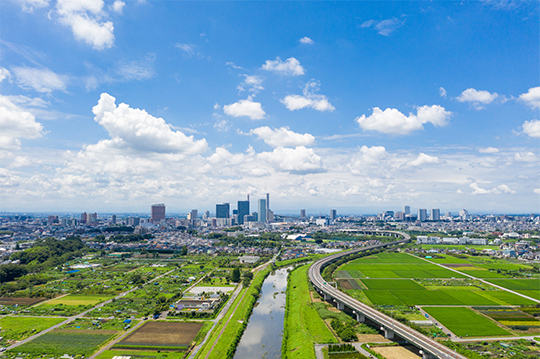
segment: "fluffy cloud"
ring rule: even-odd
[[[17,83],[21,88],[28,89],[32,89],[39,92],[45,93],[49,93],[56,90],[65,91],[68,83],[68,77],[63,75],[59,75],[47,68],[16,67],[12,69],[16,78]]]
[[[503,184],[493,188],[490,190],[488,190],[479,186],[478,183],[474,182],[469,185],[472,190],[472,194],[474,195],[495,194],[515,194],[516,192],[510,189],[508,186]]]
[[[119,14],[122,14],[123,12],[123,8],[125,7],[126,3],[120,0],[116,0],[112,5],[111,8],[113,11]]]
[[[96,146],[102,148],[107,148],[123,150],[131,150],[141,152],[168,153],[192,154],[204,152],[207,148],[207,144],[206,140],[194,140],[193,136],[186,136],[182,132],[172,130],[171,126],[165,122],[162,118],[157,118],[152,116],[143,110],[130,108],[127,104],[122,103],[116,107],[115,100],[117,99],[103,92],[96,106],[92,110],[95,116],[95,120],[107,130],[112,139],[100,141]]]
[[[396,109],[388,108],[383,111],[377,107],[373,108],[373,114],[367,117],[363,115],[355,119],[363,130],[367,130],[376,131],[389,134],[403,135],[410,134],[411,132],[423,129],[423,124],[430,123],[436,126],[445,126],[452,113],[445,110],[442,106],[436,105],[428,106],[417,107],[417,115],[410,113],[408,117]]]
[[[90,45],[97,50],[102,50],[112,47],[114,43],[114,24],[110,21],[104,21],[103,18],[106,14],[103,10],[104,4],[102,0],[58,0],[56,8],[56,12],[59,17],[59,21],[63,24],[70,27],[76,39],[84,42]],[[117,8],[122,6],[116,5]]]
[[[0,149],[4,149],[11,150],[20,148],[20,138],[36,138],[42,136],[43,126],[39,123],[35,121],[35,117],[30,112],[26,111],[11,101],[8,97],[0,95]]]
[[[535,88],[530,88],[527,93],[521,94],[519,97],[520,100],[524,102],[529,106],[534,109],[540,109],[540,87],[533,87]]]
[[[258,136],[258,138],[263,140],[264,142],[273,147],[285,147],[308,146],[314,143],[315,137],[308,133],[302,134],[294,132],[285,127],[283,127],[276,129],[271,129],[270,127],[264,126],[251,130],[249,134],[254,134]]]
[[[356,175],[363,174],[363,170],[369,167],[381,167],[388,154],[384,146],[375,146],[369,147],[365,146],[360,147],[354,157],[348,162],[348,167],[351,172]]]
[[[314,42],[311,38],[307,37],[303,37],[299,40],[301,44],[303,44],[312,45]]]
[[[260,77],[255,75],[249,75],[245,74],[241,76],[245,77],[238,87],[239,92],[248,91],[254,95],[265,88],[262,86],[263,82],[263,78]]]
[[[372,27],[376,30],[379,35],[388,36],[397,29],[405,24],[405,22],[394,17],[394,18],[383,20],[382,21],[370,20],[366,21],[359,26],[362,28],[368,28]]]
[[[483,148],[479,149],[479,152],[482,153],[489,154],[498,153],[499,151],[499,149],[492,147],[486,147],[488,148]]]
[[[248,117],[252,120],[260,120],[265,118],[266,114],[262,107],[261,103],[256,102],[252,101],[251,97],[246,98],[248,99],[238,101],[238,102],[228,105],[223,106],[223,109],[226,114],[233,117]]]
[[[320,85],[317,81],[311,80],[304,86],[303,91],[303,96],[297,95],[288,95],[281,101],[288,109],[292,111],[301,109],[306,108],[312,108],[318,111],[329,111],[331,112],[335,110],[334,106],[330,103],[326,97],[317,93],[319,91]]]
[[[456,98],[459,102],[466,102],[472,104],[477,110],[484,109],[483,105],[491,103],[499,96],[497,93],[491,93],[487,91],[483,90],[478,90],[471,88],[464,90],[460,96]]]
[[[418,157],[416,159],[409,162],[408,165],[413,167],[417,167],[421,166],[425,164],[432,164],[439,163],[439,158],[434,156],[432,156],[422,153],[420,153]]]
[[[540,120],[533,120],[529,121],[525,121],[523,125],[522,124],[523,130],[523,132],[529,136],[535,138],[540,138]]]
[[[271,152],[264,152],[259,154],[258,158],[267,162],[279,170],[299,174],[322,172],[323,168],[321,157],[316,154],[312,149],[301,146],[294,148],[288,148],[280,147],[276,148]]]
[[[263,64],[262,69],[267,71],[276,72],[285,75],[299,76],[304,74],[304,69],[296,58],[292,57],[283,62],[278,56],[275,60],[268,60]]]
[[[514,159],[519,162],[535,162],[538,160],[536,155],[532,152],[519,152],[514,155]]]

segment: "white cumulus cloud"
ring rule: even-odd
[[[316,93],[319,91],[320,85],[317,81],[311,80],[304,86],[303,91],[303,95],[289,95],[280,101],[286,106],[286,108],[292,111],[301,109],[306,108],[312,108],[318,111],[329,111],[331,112],[335,110],[335,108],[328,100],[326,96]]]
[[[508,187],[509,186],[503,184],[493,188],[489,190],[481,187],[477,184],[479,183],[474,182],[469,185],[472,190],[472,194],[476,195],[489,194],[514,194],[517,192],[512,190]]]
[[[435,105],[429,106],[425,105],[417,108],[417,115],[410,113],[408,117],[396,109],[388,108],[383,111],[377,107],[373,108],[373,113],[369,116],[363,115],[355,119],[363,130],[376,131],[389,134],[403,135],[410,134],[411,132],[423,129],[423,124],[431,123],[435,126],[446,126],[452,113],[445,110],[443,106]]]
[[[264,142],[273,147],[287,147],[308,146],[314,143],[315,137],[309,133],[301,134],[290,130],[286,127],[282,127],[277,129],[272,129],[268,126],[264,126],[251,130],[249,134],[254,134],[258,136],[258,138],[263,140]]]
[[[97,50],[103,50],[112,47],[114,43],[114,26],[112,22],[103,19],[107,14],[103,11],[104,3],[102,0],[58,0],[56,7],[56,13],[58,14],[60,22],[65,25],[71,27],[74,36],[77,40],[82,41],[90,45]]]
[[[282,61],[278,56],[275,60],[268,60],[263,64],[262,69],[267,71],[276,72],[285,75],[299,76],[304,74],[304,69],[296,58],[292,57],[287,59],[286,61]]]
[[[421,166],[425,164],[432,164],[439,163],[439,158],[437,157],[428,155],[424,153],[420,153],[418,157],[416,159],[409,162],[408,163],[409,166],[416,167]]]
[[[477,110],[484,109],[483,105],[491,103],[499,96],[497,93],[491,93],[487,91],[483,90],[477,90],[473,88],[465,89],[460,96],[456,98],[459,102],[466,102],[472,104]]]
[[[534,109],[540,109],[540,87],[533,87],[535,88],[530,88],[527,93],[521,94],[519,97],[520,100],[524,102],[529,106]]]
[[[238,85],[238,89],[240,92],[247,91],[253,94],[255,94],[264,89],[262,85],[264,80],[260,76],[243,74],[242,76],[244,76],[244,80]]]
[[[302,146],[294,148],[288,148],[280,147],[276,148],[271,152],[263,152],[258,154],[258,158],[270,164],[275,168],[281,171],[300,174],[321,172],[323,169],[322,161],[321,157],[316,154],[313,149]]]
[[[529,136],[535,138],[540,138],[540,120],[533,120],[529,121],[525,121],[523,125],[522,124],[523,130],[523,132]]]
[[[123,13],[123,9],[125,6],[126,5],[124,1],[118,0],[117,0],[112,4],[111,8],[113,11],[119,14],[121,14]]]
[[[255,102],[249,96],[248,98],[229,105],[224,105],[223,109],[226,114],[233,117],[248,117],[252,120],[260,120],[265,118],[266,114],[262,107],[261,103]]]
[[[299,40],[301,44],[305,44],[310,45],[314,43],[314,42],[311,38],[307,37],[303,37]]]
[[[35,121],[34,115],[15,104],[6,96],[0,95],[0,149],[6,149],[11,150],[20,148],[20,138],[26,138],[30,139],[42,136],[43,126],[39,123]]]
[[[39,92],[45,93],[49,93],[56,90],[65,91],[68,83],[68,77],[64,75],[60,75],[47,68],[16,67],[12,69],[16,78],[16,82],[21,88],[28,89],[32,89]]]
[[[95,120],[107,130],[112,139],[100,141],[96,146],[101,147],[117,149],[129,149],[134,151],[162,153],[174,153],[191,154],[204,152],[207,148],[207,143],[205,139],[199,140],[194,140],[193,136],[187,136],[179,131],[174,131],[169,124],[165,122],[162,118],[153,117],[144,110],[130,108],[128,104],[122,103],[117,106],[115,103],[116,99],[108,94],[102,93],[97,105],[93,107],[92,111],[95,116]]]

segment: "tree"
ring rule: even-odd
[[[238,283],[240,280],[240,271],[238,267],[235,267],[232,272],[231,277],[231,281],[235,283]]]
[[[184,256],[187,255],[188,251],[188,249],[186,245],[184,245],[181,250],[180,253],[180,255]]]

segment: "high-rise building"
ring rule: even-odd
[[[469,220],[470,218],[470,216],[467,210],[465,209],[463,209],[459,211],[459,216],[462,221]]]
[[[337,217],[337,210],[333,209],[330,212],[330,219],[331,221],[335,221]]]
[[[403,211],[404,215],[410,214],[410,206],[403,206]]]
[[[81,218],[80,220],[81,224],[86,224],[87,222],[87,213],[85,212],[81,214]]]
[[[117,216],[113,214],[111,217],[111,224],[116,224],[117,222]]]
[[[417,220],[422,221],[426,221],[427,219],[427,209],[418,209],[418,216]]]
[[[237,205],[238,217],[238,222],[240,225],[244,224],[244,216],[249,215],[250,213],[250,204],[249,200],[244,200],[246,201],[238,201]]]
[[[198,211],[197,209],[193,209],[189,214],[188,212],[187,219],[190,220],[196,220],[198,217]]]
[[[301,209],[300,212],[300,217],[302,218],[306,218],[306,211],[305,209]]]
[[[166,209],[165,204],[155,204],[151,206],[151,219],[152,223],[157,223],[166,218]]]
[[[216,204],[216,218],[230,218],[230,204],[228,203],[225,203],[221,204]]]
[[[267,204],[266,199],[259,199],[258,202],[258,217],[260,222],[267,222]]]
[[[431,218],[429,218],[433,221],[440,221],[440,209],[431,209]]]

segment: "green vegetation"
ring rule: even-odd
[[[314,359],[315,355],[313,343],[337,343],[336,339],[318,314],[311,302],[307,273],[309,265],[295,268],[288,276],[287,295],[287,300],[284,324],[284,332],[282,344],[282,359],[292,358]]]
[[[368,289],[373,290],[425,290],[427,289],[414,281],[409,279],[399,280],[391,280],[369,279],[363,279],[362,282],[366,285]]]
[[[111,296],[91,295],[82,295],[70,294],[70,295],[56,299],[50,300],[52,301],[47,302],[47,305],[52,305],[61,304],[69,306],[88,305],[95,305],[101,302],[111,298]]]
[[[107,350],[100,354],[96,359],[111,359],[116,356],[130,356],[134,358],[159,359],[183,359],[185,356],[185,352],[178,352],[174,351],[166,352],[145,350],[143,351],[131,350],[127,350]]]
[[[110,339],[118,332],[114,331],[91,331],[59,330],[49,333],[47,333],[29,342],[17,347],[16,351],[20,353],[25,353],[34,356],[46,353],[50,356],[60,356],[65,354],[87,356],[93,353],[97,348]]]
[[[1,336],[3,336],[5,340],[9,341],[14,340],[20,340],[35,334],[64,321],[66,319],[58,318],[47,318],[43,317],[38,319],[27,317],[21,317],[7,316],[0,319],[0,326],[2,329]]]
[[[506,336],[511,335],[509,332],[499,327],[492,321],[476,313],[469,308],[457,307],[425,307],[424,310],[455,334],[463,337],[468,336],[472,337],[477,336]]]

